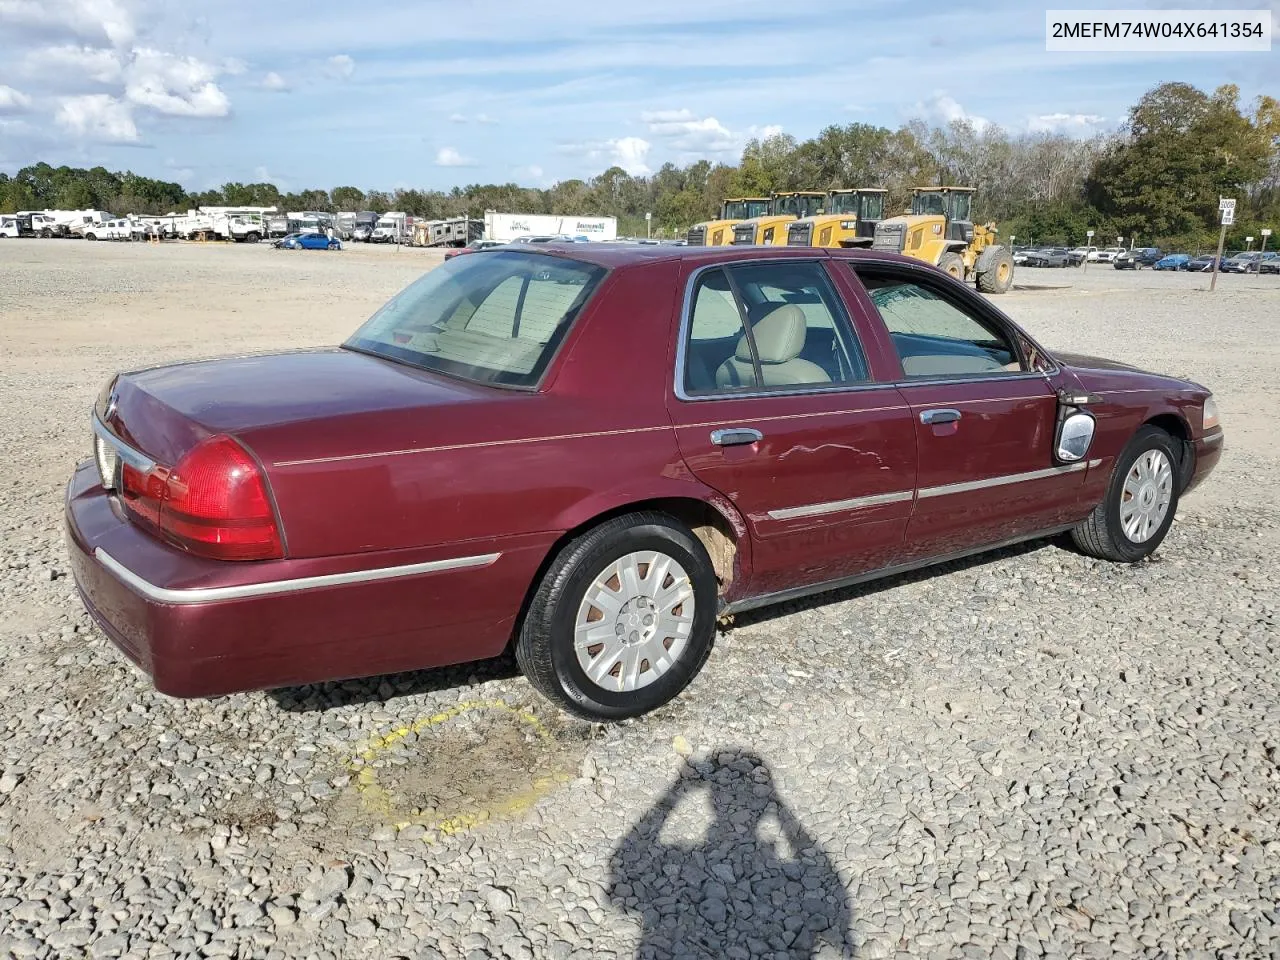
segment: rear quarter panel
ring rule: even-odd
[[[573,328],[538,392],[491,389],[491,400],[451,408],[434,426],[422,410],[422,424],[402,421],[394,432],[409,440],[396,448],[376,445],[329,460],[290,461],[273,458],[268,438],[254,446],[267,467],[292,555],[309,556],[394,549],[448,543],[493,544],[503,538],[532,533],[557,534],[628,502],[680,494],[710,499],[710,493],[692,479],[679,455],[663,400],[672,347],[677,262],[669,261],[619,267],[608,277]],[[389,430],[370,430],[385,445]],[[413,418],[414,410],[386,415]]]

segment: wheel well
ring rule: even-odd
[[[687,526],[707,550],[722,594],[735,577],[738,537],[729,521],[714,507],[698,499],[677,497],[653,499],[626,504],[596,516],[568,531],[555,543],[549,553],[549,558],[553,558],[564,545],[587,531],[617,516],[644,511],[655,511],[667,514]]]
[[[733,581],[736,571],[738,536],[730,522],[714,507],[696,498],[658,498],[624,504],[593,517],[566,532],[552,544],[532,579],[522,603],[509,643],[513,643],[518,636],[530,603],[551,564],[566,545],[589,530],[616,517],[631,513],[653,511],[664,513],[686,525],[707,550],[722,594]]]
[[[1190,479],[1193,465],[1194,450],[1188,425],[1181,417],[1172,413],[1165,413],[1147,419],[1144,424],[1156,427],[1166,432],[1176,440],[1179,454],[1178,472],[1181,488],[1185,488]]]

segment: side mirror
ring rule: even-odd
[[[1058,460],[1065,463],[1073,463],[1082,460],[1088,453],[1095,432],[1096,422],[1091,414],[1081,411],[1077,411],[1066,416],[1059,425],[1055,453]]]

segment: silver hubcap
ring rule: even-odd
[[[687,647],[692,628],[695,609],[693,588],[685,569],[674,559],[660,552],[641,551],[623,556],[601,571],[587,589],[575,620],[575,648],[579,664],[590,680],[607,691],[633,692],[655,682],[673,666]]]
[[[1152,537],[1164,521],[1172,499],[1173,471],[1168,457],[1161,450],[1148,450],[1136,460],[1125,480],[1121,495],[1120,518],[1122,529],[1131,542],[1143,543]]]

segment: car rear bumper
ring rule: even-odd
[[[115,645],[151,678],[158,691],[177,697],[200,697],[389,673],[488,658],[501,653],[510,638],[529,585],[554,535],[513,536],[498,544],[470,545],[333,558],[235,563],[197,558],[162,542],[125,519],[117,502],[101,488],[92,461],[80,464],[68,485],[65,509],[66,540],[73,577],[87,610]]]

